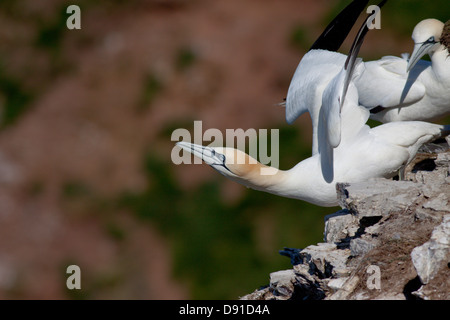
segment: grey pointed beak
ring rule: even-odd
[[[421,43],[417,43],[414,47],[414,49],[408,62],[407,68],[407,72],[409,72],[415,65],[424,55],[428,53],[429,50],[434,46],[435,42],[425,42]]]
[[[212,148],[199,145],[182,141],[175,144],[187,151],[191,153],[195,156],[203,160],[206,164],[211,165],[224,165],[225,161],[225,156],[217,152]]]

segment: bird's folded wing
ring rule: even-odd
[[[417,77],[420,73],[427,65],[422,63],[418,69],[408,75],[406,72],[407,61],[399,57],[387,56],[379,60],[364,63],[364,70],[355,82],[359,93],[359,103],[369,109],[379,106],[386,108],[394,107],[403,105],[406,106],[418,102],[424,97],[426,90],[424,85],[419,81],[417,81]]]

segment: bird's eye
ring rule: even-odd
[[[430,43],[435,42],[435,38],[436,37],[432,36],[426,41]]]

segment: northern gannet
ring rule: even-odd
[[[419,23],[414,29],[413,38],[416,44],[409,63],[405,58],[390,56],[383,57],[379,60],[366,62],[356,71],[353,80],[359,92],[359,104],[371,110],[370,118],[383,122],[414,120],[432,120],[450,113],[450,20],[445,24],[434,19],[428,19]],[[286,108],[286,119],[289,124],[293,123],[299,116],[308,111],[311,117],[313,130],[312,149],[312,154],[316,154],[318,150],[318,139],[317,132],[323,92],[327,85],[338,73],[347,56],[335,51],[338,46],[333,44],[333,39],[328,38],[333,35],[326,31],[332,29],[339,17],[344,13],[345,8],[328,26],[308,52],[302,58],[292,78],[288,91],[285,104]],[[343,28],[339,30],[335,27],[336,32],[340,31],[340,45],[350,29]],[[431,55],[432,63],[420,59],[425,54]],[[352,15],[359,13],[353,9]],[[384,0],[378,6],[384,5]],[[354,5],[353,1],[349,6]]]
[[[376,61],[371,61],[364,64],[364,70],[355,82],[360,96],[360,104],[371,110],[371,118],[383,122],[414,120],[432,120],[450,114],[450,20],[445,23],[435,19],[427,19],[418,23],[413,30],[412,37],[414,44],[414,49],[409,60],[400,57],[388,56]],[[431,61],[419,60],[426,54],[430,55]]]
[[[324,207],[336,206],[338,202],[335,184],[340,181],[349,183],[369,180],[373,178],[390,178],[413,159],[419,147],[425,143],[446,135],[450,134],[450,126],[446,126],[417,121],[392,122],[372,128],[366,125],[370,111],[358,104],[358,91],[353,81],[362,65],[360,60],[356,59],[368,25],[364,24],[355,40],[349,55],[340,67],[340,71],[332,78],[324,89],[322,101],[323,107],[319,112],[318,148],[319,152],[299,163],[289,170],[271,170],[242,151],[232,148],[202,146],[185,141],[177,142],[178,146],[200,158],[207,164],[226,177],[252,189],[263,191],[285,197],[303,200]],[[262,174],[268,171],[272,174]]]

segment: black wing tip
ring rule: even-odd
[[[345,99],[346,94],[352,78],[356,63],[359,52],[365,37],[370,28],[368,26],[370,21],[376,18],[375,17],[378,12],[374,11],[367,17],[361,26],[356,37],[353,42],[351,48],[344,65],[344,70],[346,70],[346,74],[344,82],[344,86],[342,94],[341,103],[341,107]],[[388,0],[383,0],[377,5],[380,10]]]
[[[375,18],[376,11],[374,11],[367,17],[361,26],[356,37],[355,38],[354,42],[353,42],[348,56],[345,63],[345,69],[347,69],[350,62],[350,60],[353,64],[355,60],[356,62],[356,57],[359,53],[359,51],[366,35],[369,30],[368,25],[370,20]],[[382,0],[377,6],[381,9],[385,4],[388,0]]]
[[[312,45],[309,50],[320,49],[331,51],[337,51],[340,47],[356,22],[359,16],[364,9],[367,5],[369,1],[367,0],[354,0],[348,5],[330,22],[322,33]]]

